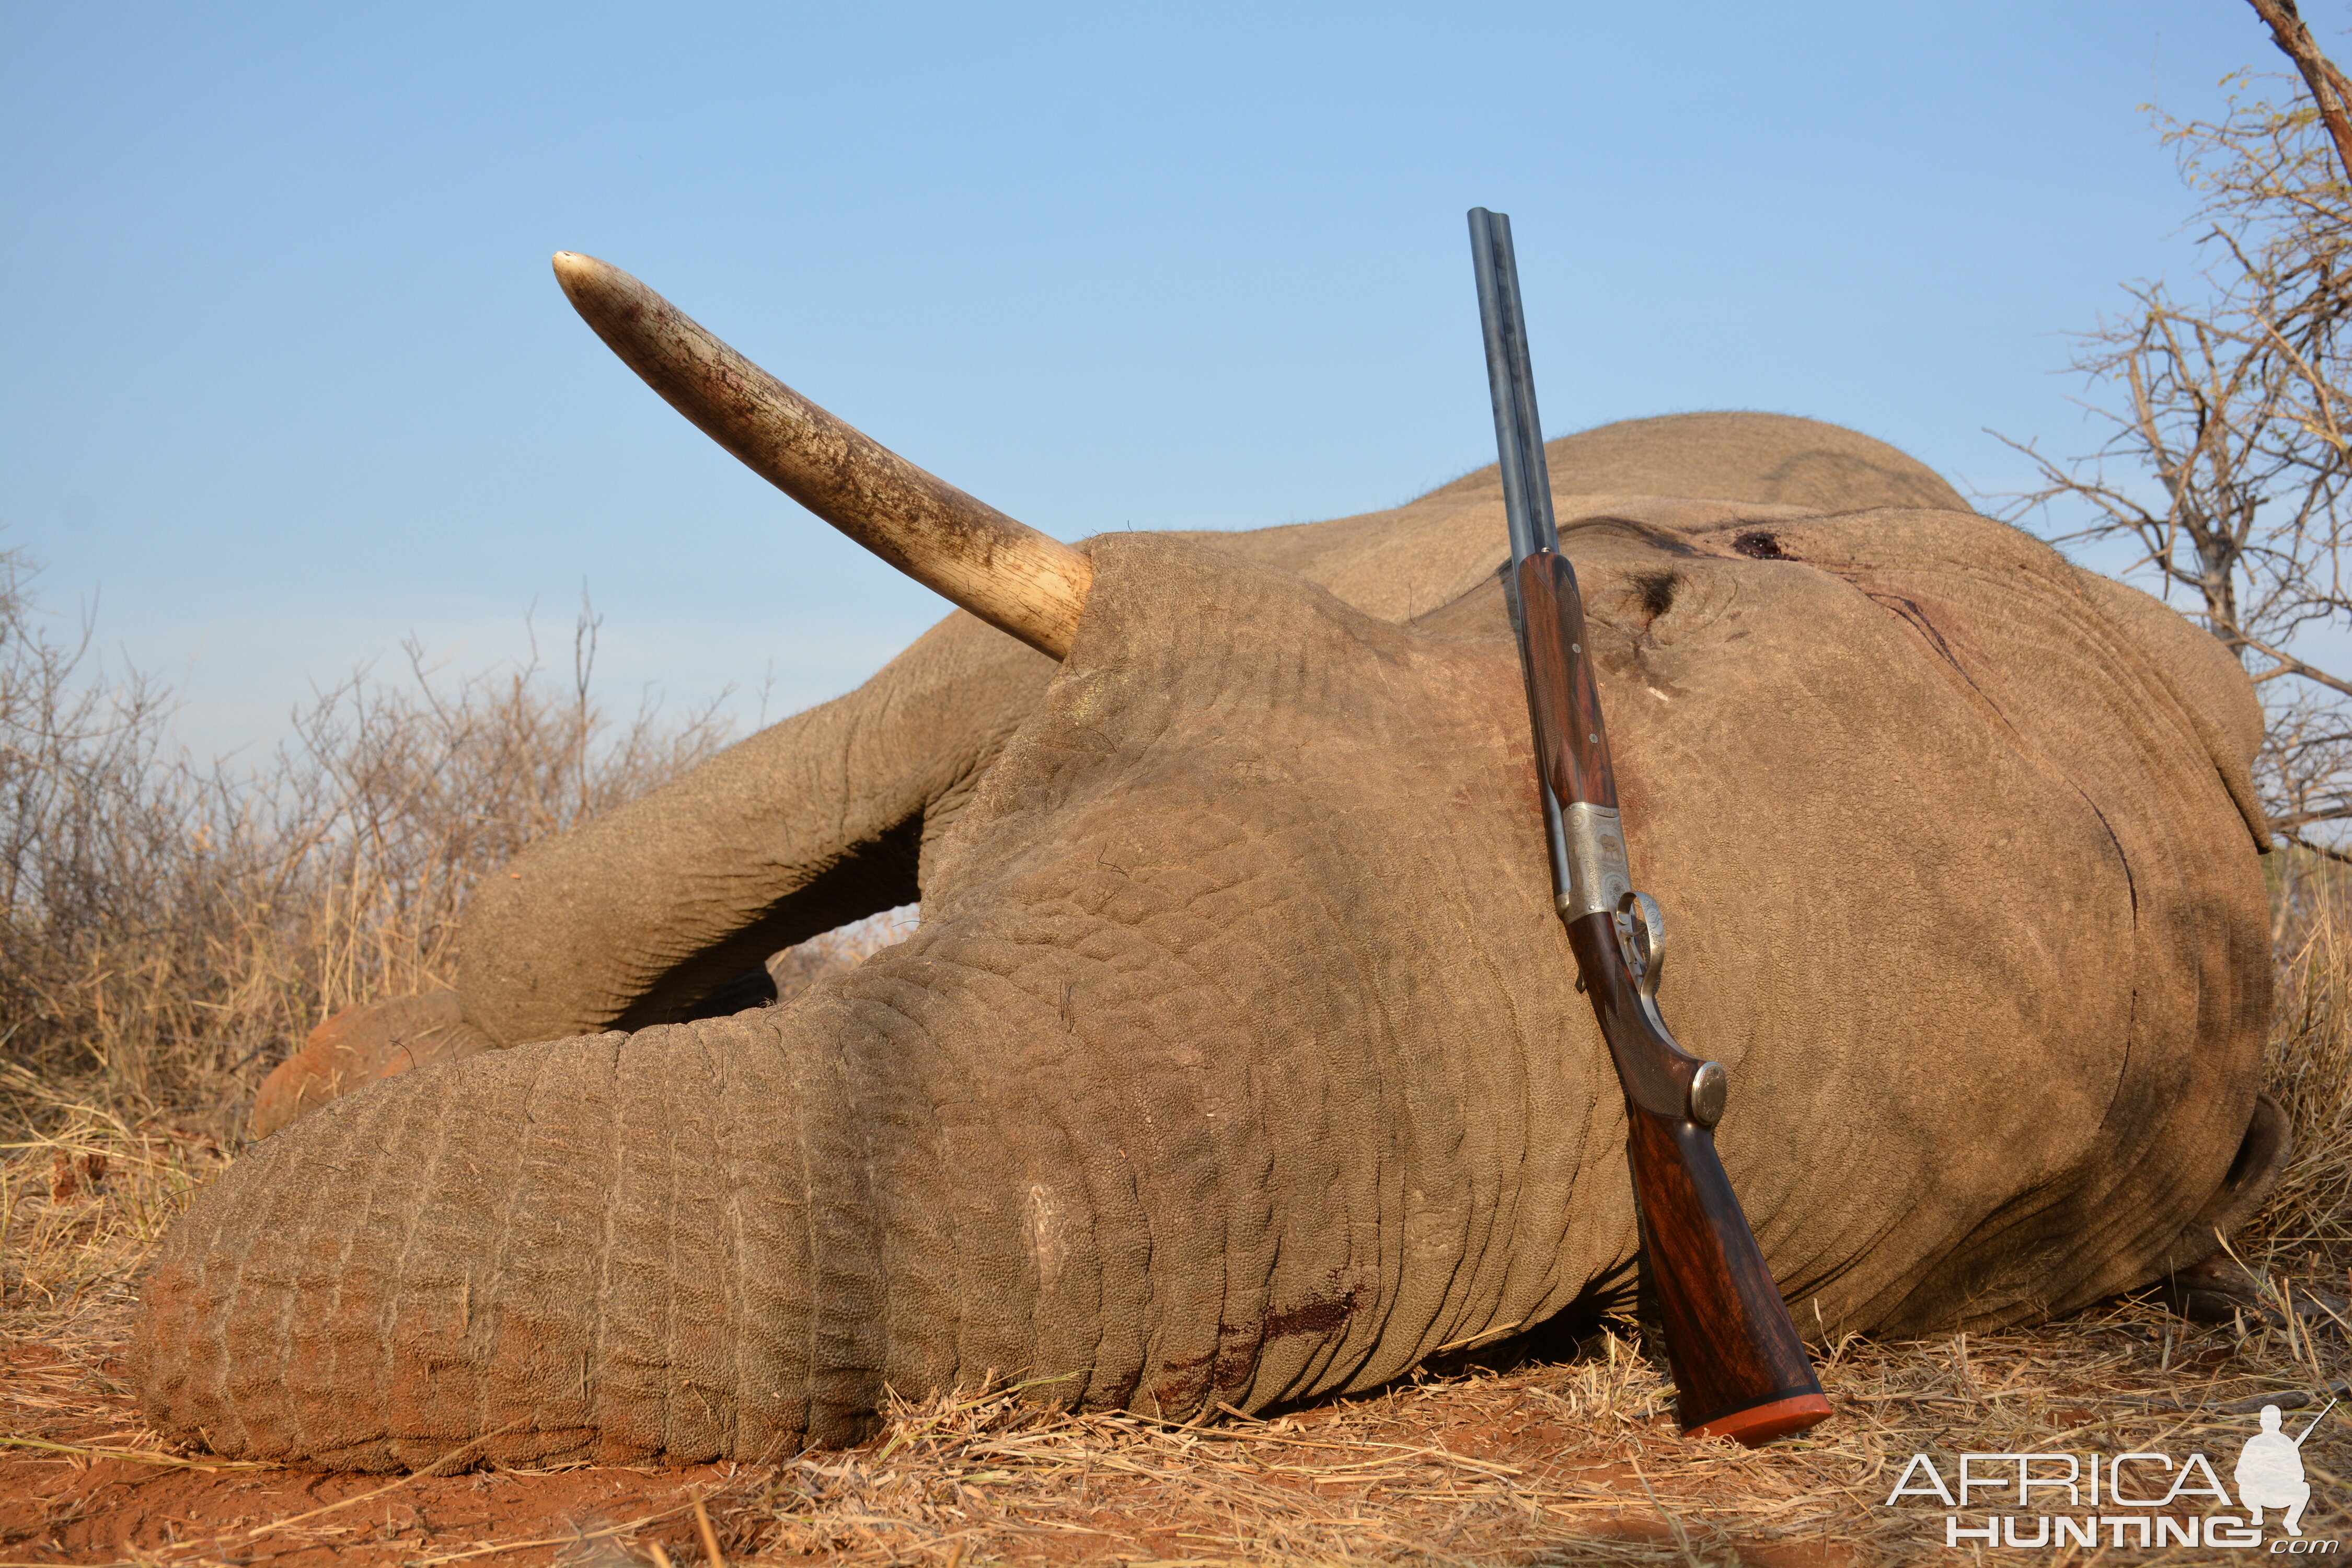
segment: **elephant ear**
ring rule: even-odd
[[[2210,1258],[2222,1250],[2225,1238],[2252,1220],[2271,1196],[2293,1153],[2292,1126],[2284,1108],[2267,1093],[2257,1093],[2252,1115],[2237,1152],[2221,1184],[2186,1226],[2161,1265],[2165,1273],[2177,1273]]]
[[[2220,641],[2150,595],[2080,567],[2074,573],[2084,595],[2110,624],[2149,653],[2149,669],[2168,686],[2195,727],[2198,738],[2239,811],[2258,850],[2267,853],[2274,846],[2272,833],[2252,778],[2252,764],[2263,741],[2264,721],[2259,701],[2240,664]]]

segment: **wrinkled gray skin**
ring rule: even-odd
[[[959,613],[854,694],[773,727],[655,795],[526,854],[468,911],[461,992],[470,1023],[511,1047],[406,1074],[339,1100],[259,1145],[191,1206],[148,1281],[138,1376],[151,1422],[225,1453],[379,1468],[442,1458],[754,1458],[859,1436],[879,1398],[1017,1374],[1053,1401],[1187,1415],[1377,1385],[1445,1343],[1623,1290],[1635,1248],[1619,1093],[1550,909],[1517,673],[1493,571],[1507,552],[1491,469],[1397,511],[1244,535],[1106,536],[1076,645],[1061,667]],[[2250,690],[2217,645],[2147,598],[2076,572],[1889,447],[1829,426],[1759,416],[1692,416],[1609,427],[1550,446],[1567,551],[1583,579],[1638,879],[1664,902],[1677,947],[1661,999],[1685,1045],[1734,1069],[1722,1156],[1805,1332],[1998,1326],[2076,1307],[2202,1256],[2262,1193],[2274,1149],[2248,1154],[2269,970],[2247,762],[2260,730]],[[664,1025],[769,950],[920,894],[919,933],[784,1007]]]

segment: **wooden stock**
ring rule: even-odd
[[[1676,1389],[1676,1418],[1685,1431],[1732,1437],[1751,1447],[1814,1425],[1831,1414],[1795,1328],[1720,1163],[1712,1134],[1689,1114],[1689,1089],[1702,1063],[1678,1047],[1643,1000],[1611,915],[1594,911],[1566,921],[1570,945],[1627,1099],[1629,1162],[1642,1222],[1642,1237]],[[1530,708],[1544,783],[1562,806],[1577,801],[1614,807],[1618,799],[1574,573],[1565,559],[1547,549],[1526,558],[1517,577]]]
[[[1677,1422],[1685,1431],[1732,1437],[1752,1447],[1811,1426],[1832,1415],[1776,1283],[1769,1271],[1717,1152],[1711,1132],[1686,1114],[1666,1115],[1641,1105],[1628,1092],[1628,1157],[1667,1356],[1675,1383]],[[1611,917],[1593,913],[1568,924],[1570,942],[1599,1022],[1624,1082],[1628,1058],[1637,1051],[1667,1056],[1686,1085],[1698,1062],[1654,1030],[1624,962]]]

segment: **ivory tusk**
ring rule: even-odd
[[[587,255],[559,251],[553,268],[571,303],[611,349],[680,413],[770,482],[888,563],[981,618],[1058,660],[1067,655],[1091,582],[1091,562],[1083,553],[996,510],[903,458],[794,392],[721,342],[634,277]]]

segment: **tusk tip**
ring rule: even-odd
[[[621,275],[619,269],[593,257],[572,251],[557,251],[551,258],[552,268],[560,283],[571,293],[583,287],[604,282]]]
[[[551,257],[551,267],[559,285],[572,307],[602,334],[606,334],[606,323],[631,319],[663,303],[629,273],[597,258],[578,252],[558,251]]]

